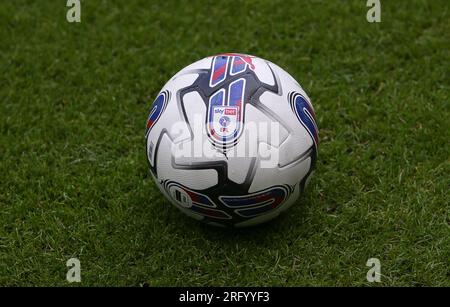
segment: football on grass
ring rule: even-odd
[[[212,225],[240,227],[259,224],[275,217],[298,201],[313,173],[318,151],[318,131],[313,107],[308,96],[296,80],[280,67],[264,59],[244,54],[226,53],[205,58],[182,69],[166,83],[159,93],[151,108],[146,127],[146,148],[151,174],[165,197],[185,214]]]

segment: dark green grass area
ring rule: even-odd
[[[450,22],[448,1],[382,1],[382,23],[372,25],[366,21],[366,1],[210,1],[82,1],[82,23],[70,25],[66,20],[65,1],[15,1],[0,1],[0,285],[66,285],[66,260],[74,256],[81,260],[82,285],[184,285],[271,285],[280,286],[319,285],[450,286],[450,149],[449,74]],[[144,147],[145,124],[151,103],[165,82],[181,68],[203,57],[223,52],[239,52],[253,54],[275,62],[293,75],[311,96],[317,114],[321,141],[316,175],[299,203],[273,222],[251,229],[227,230],[206,226],[186,217],[164,199],[149,176]],[[368,284],[366,261],[372,257],[381,259],[381,284]]]

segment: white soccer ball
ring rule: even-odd
[[[254,225],[270,220],[295,203],[305,188],[313,172],[317,157],[318,143],[318,131],[313,108],[306,93],[295,79],[278,66],[261,58],[242,54],[227,53],[205,58],[184,68],[168,81],[153,103],[147,123],[146,138],[146,148],[151,173],[162,193],[178,208],[189,216],[213,225],[238,227]]]

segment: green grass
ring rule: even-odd
[[[448,1],[382,1],[382,23],[372,25],[366,21],[366,1],[266,1],[208,2],[186,1],[82,1],[82,24],[69,24],[66,20],[65,1],[32,1],[16,0],[0,2],[0,285],[67,285],[65,262],[72,257],[80,258],[82,268],[82,286],[101,285],[241,285],[297,286],[302,285],[376,285],[366,282],[366,259],[373,257],[381,259],[382,286],[450,286],[450,188],[449,36],[450,22]],[[301,83],[312,99],[318,116],[321,141],[316,175],[299,203],[273,222],[259,227],[237,231],[214,228],[187,218],[163,198],[148,173],[143,136],[150,105],[163,84],[181,68],[208,55],[231,51],[253,54],[271,60],[287,70]]]

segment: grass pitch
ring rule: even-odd
[[[449,185],[450,161],[449,62],[449,1],[382,1],[381,23],[368,23],[366,1],[162,1],[81,1],[81,23],[67,23],[65,1],[32,1],[16,0],[0,2],[0,285],[66,285],[66,261],[73,256],[81,260],[81,286],[106,285],[195,286],[199,285],[280,286],[321,285],[450,286],[450,210]],[[148,173],[143,136],[150,105],[163,84],[180,69],[198,59],[222,52],[239,52],[253,54],[270,60],[287,70],[300,82],[312,99],[317,114],[321,141],[316,175],[299,203],[273,222],[255,228],[236,231],[213,228],[187,218],[163,198]],[[366,261],[373,257],[380,259],[382,276],[379,284],[368,283]]]

